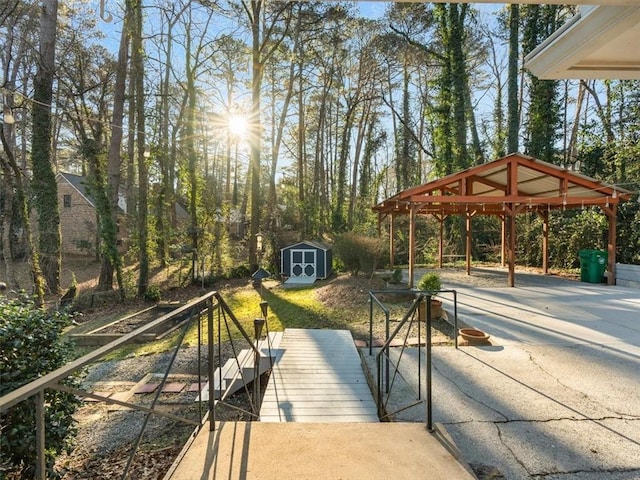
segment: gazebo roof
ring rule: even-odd
[[[391,214],[407,215],[412,209],[418,214],[439,214],[444,215],[470,212],[500,215],[507,208],[527,208],[533,211],[545,211],[598,205],[604,207],[617,204],[622,200],[627,200],[632,196],[630,191],[606,184],[600,181],[517,152],[504,157],[403,191],[387,199],[372,208],[382,217]]]

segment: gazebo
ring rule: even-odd
[[[508,260],[508,285],[513,287],[515,283],[515,251],[516,245],[515,216],[523,212],[535,212],[543,219],[542,262],[544,274],[548,273],[549,213],[554,210],[576,209],[591,206],[599,206],[608,218],[608,284],[615,282],[616,218],[618,202],[630,200],[631,192],[520,153],[514,153],[504,157],[403,191],[374,206],[373,210],[378,213],[378,226],[380,231],[383,220],[389,219],[390,262],[394,265],[394,221],[397,216],[409,215],[409,280],[412,287],[415,258],[415,224],[418,215],[431,215],[439,221],[439,239],[438,266],[442,268],[443,256],[443,222],[450,215],[463,215],[466,221],[466,274],[471,275],[471,258],[472,218],[476,215],[494,215],[500,218],[502,223],[502,250]]]

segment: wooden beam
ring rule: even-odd
[[[617,208],[615,205],[610,209],[612,210],[611,215],[607,215],[609,227],[608,234],[608,245],[607,249],[608,253],[608,268],[607,285],[615,285],[616,265],[616,241],[617,219]]]
[[[469,277],[471,273],[471,253],[472,241],[471,222],[472,216],[470,212],[466,212],[466,253],[465,251],[466,258],[466,273]]]
[[[549,213],[547,210],[542,212],[538,212],[538,215],[542,218],[543,222],[543,227],[542,250],[542,260],[543,270],[544,274],[548,274],[548,263],[549,251],[548,253],[549,245]]]
[[[433,204],[469,204],[482,206],[483,205],[514,203],[517,204],[523,203],[534,206],[565,206],[568,208],[576,208],[584,206],[603,205],[609,204],[611,205],[620,203],[620,196],[615,198],[604,196],[572,196],[559,194],[551,197],[540,197],[520,195],[495,196],[469,195],[414,195],[409,198],[409,201],[414,204],[422,204],[426,205]],[[564,188],[559,185],[559,189]]]
[[[509,264],[508,267],[508,287],[515,287],[515,256],[516,240],[515,215],[511,214],[508,215],[509,227],[509,236],[508,259]]]
[[[443,261],[444,247],[443,242],[444,226],[444,222],[447,216],[442,215],[437,217],[439,222],[439,232],[438,255],[438,268],[443,268]]]
[[[507,216],[503,215],[500,217],[501,221],[501,266],[504,267],[506,263],[507,252],[506,251],[507,246],[506,225],[506,217]]]
[[[413,277],[414,275],[415,253],[415,223],[416,217],[415,210],[413,207],[410,212],[409,231],[409,278],[408,285],[411,289],[414,285],[414,281]]]
[[[390,216],[389,227],[389,244],[390,256],[389,260],[391,269],[395,267],[395,238],[394,240],[395,234],[395,217],[393,214]]]

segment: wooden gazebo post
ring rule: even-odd
[[[616,247],[617,239],[616,241],[617,207],[618,205],[614,204],[608,208],[608,206],[602,207],[603,211],[607,215],[609,228],[608,233],[608,243],[607,247],[608,257],[608,264],[607,268],[609,273],[607,277],[607,285],[615,285],[616,263]]]
[[[542,262],[543,270],[544,274],[548,274],[548,261],[549,253],[548,255],[549,243],[549,211],[537,212],[543,221],[543,227],[542,250]]]
[[[395,228],[394,221],[395,217],[393,213],[391,213],[389,223],[389,245],[390,257],[389,259],[390,263],[390,267],[393,269],[395,266],[395,243],[394,239],[395,235]]]
[[[438,254],[438,268],[443,268],[443,263],[444,247],[443,243],[444,227],[444,221],[446,217],[444,214],[434,214],[434,217],[438,220],[439,224],[439,231]]]
[[[411,289],[414,285],[414,274],[415,252],[415,230],[416,208],[413,203],[410,205],[409,214],[410,219],[409,224],[409,274],[408,285]]]
[[[506,263],[506,250],[507,244],[506,221],[506,215],[501,215],[499,216],[501,223],[501,266],[504,267]]]
[[[466,235],[466,246],[465,250],[466,266],[466,274],[469,276],[471,273],[471,260],[472,238],[472,233],[471,228],[472,224],[471,219],[472,219],[472,215],[467,206],[467,209],[465,213]]]

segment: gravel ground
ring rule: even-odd
[[[507,288],[508,271],[506,267],[487,266],[483,265],[471,268],[471,275],[466,275],[466,268],[448,268],[436,269],[416,268],[414,275],[416,282],[425,272],[436,272],[440,274],[443,289],[454,289],[462,287],[487,288]],[[515,276],[515,285],[526,287],[540,287],[557,285],[557,281],[574,281],[579,280],[579,275],[552,273],[548,275],[543,275],[540,269],[525,267],[516,267]],[[405,281],[408,277],[405,270]]]

